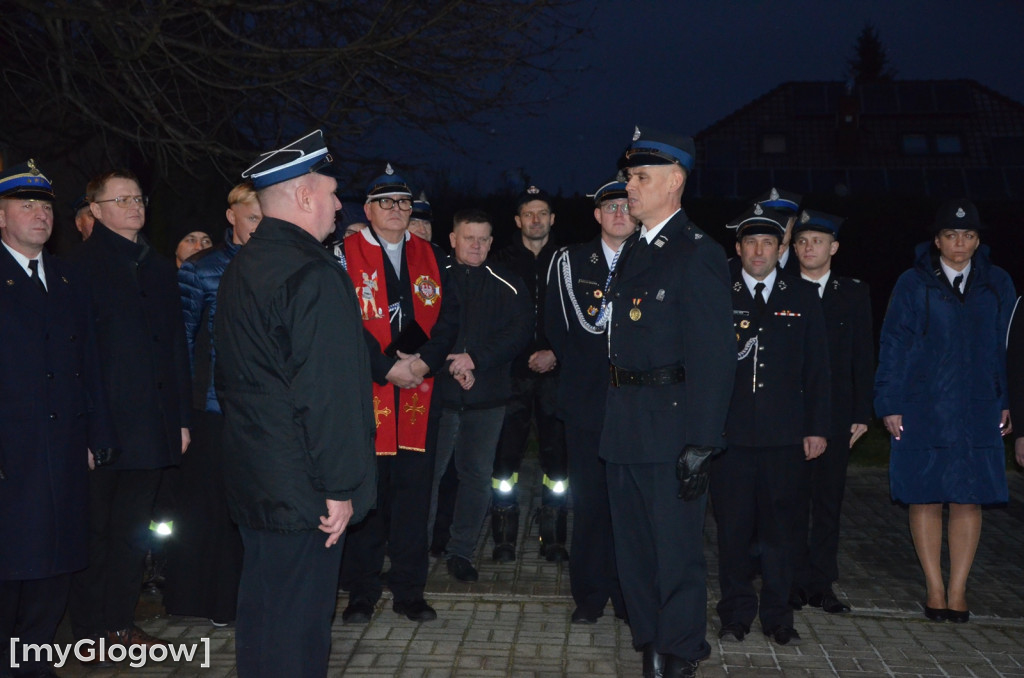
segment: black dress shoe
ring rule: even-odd
[[[577,607],[573,612],[571,618],[571,623],[588,624],[596,624],[599,617],[603,616],[603,612],[594,613],[584,610],[583,608]]]
[[[688,660],[672,655],[666,655],[665,664],[663,674],[664,678],[695,678],[698,666],[698,662]]]
[[[421,598],[409,601],[395,601],[393,605],[394,612],[405,616],[412,621],[419,622],[423,622],[436,620],[437,616],[436,611]]]
[[[456,579],[463,582],[476,582],[479,578],[477,571],[469,560],[460,556],[452,556],[447,559],[446,564],[447,570],[450,575]]]
[[[933,608],[926,605],[924,607],[924,614],[927,619],[934,622],[946,622],[948,610],[944,608]]]
[[[655,650],[653,644],[649,643],[643,647],[642,672],[643,678],[663,678],[664,675],[666,656],[659,653]]]
[[[946,609],[945,611],[946,619],[954,623],[967,623],[970,618],[970,610],[958,611],[959,610]]]
[[[374,605],[366,600],[357,598],[350,601],[348,605],[342,612],[342,618],[343,624],[365,624],[369,622],[374,612]]]
[[[741,642],[749,631],[749,628],[738,622],[734,622],[723,625],[718,632],[718,638],[726,642]]]
[[[833,614],[850,612],[851,609],[849,605],[839,600],[831,588],[831,587],[822,593],[812,594],[808,599],[808,604],[814,607],[820,608],[827,613]]]
[[[794,586],[791,590],[789,595],[788,602],[790,606],[793,610],[800,610],[807,604],[808,600],[806,592],[802,588]]]
[[[765,635],[769,636],[777,644],[783,646],[796,646],[801,644],[802,640],[798,632],[793,627],[787,627],[781,626],[769,631],[765,631]]]

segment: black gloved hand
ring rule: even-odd
[[[710,471],[710,460],[718,452],[719,448],[689,445],[684,448],[677,461],[676,474],[679,481],[679,498],[688,501],[699,498],[707,491]]]
[[[116,462],[120,455],[120,449],[116,448],[101,448],[93,450],[94,466],[96,469],[104,466],[108,466]]]

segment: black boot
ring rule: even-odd
[[[519,510],[517,506],[501,507],[496,506],[492,508],[492,534],[495,546],[492,555],[493,560],[500,562],[511,562],[515,560],[516,544],[518,532]]]
[[[564,507],[548,506],[542,506],[539,513],[540,549],[540,555],[544,557],[551,562],[562,562],[568,560],[568,552],[565,546],[567,527],[567,511]]]

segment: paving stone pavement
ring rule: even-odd
[[[925,676],[1024,677],[1024,473],[1010,472],[1011,501],[1008,507],[985,511],[982,539],[968,587],[972,614],[969,624],[933,623],[922,618],[923,582],[910,539],[905,510],[889,502],[886,469],[850,467],[844,514],[837,593],[855,608],[847,615],[829,615],[810,607],[796,613],[796,626],[805,640],[799,647],[781,647],[769,642],[756,626],[742,643],[723,644],[717,640],[715,527],[709,513],[704,545],[709,567],[708,637],[713,652],[698,670],[701,677],[819,676],[824,677]],[[340,594],[328,676],[477,677],[640,676],[640,656],[632,648],[628,627],[609,613],[592,626],[570,624],[571,603],[567,565],[548,563],[537,555],[537,527],[523,510],[518,560],[510,564],[491,563],[488,530],[482,530],[477,556],[480,581],[469,585],[449,578],[443,561],[432,560],[426,598],[438,611],[438,621],[416,625],[393,612],[387,591],[368,625],[344,626],[339,619],[348,597]],[[168,661],[139,668],[85,669],[73,659],[57,671],[62,677],[234,677],[234,627],[212,628],[205,619],[165,616],[158,597],[145,596],[139,608],[140,627],[172,642],[196,643],[205,638],[210,647],[210,667],[199,667],[199,661],[176,663]],[[523,490],[538,485],[536,464],[528,464],[521,474]],[[58,642],[71,641],[66,621],[58,633]],[[536,509],[540,492],[523,494]]]

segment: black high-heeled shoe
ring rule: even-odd
[[[967,623],[970,618],[970,610],[961,611],[948,609],[945,611],[946,615],[946,619],[954,623]]]
[[[924,614],[927,619],[934,622],[942,622],[946,621],[949,610],[942,608],[932,608],[925,605],[924,608]]]

